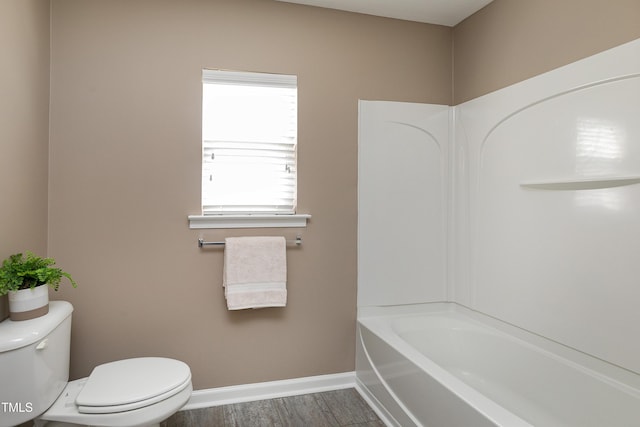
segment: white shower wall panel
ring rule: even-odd
[[[638,337],[640,289],[640,143],[640,41],[635,41],[455,107],[456,149],[465,155],[458,170],[457,204],[469,211],[458,216],[457,230],[468,230],[464,238],[457,241],[457,256],[466,261],[459,263],[454,293],[457,302],[636,372],[640,372],[640,343]]]
[[[447,207],[448,182],[449,118],[449,106],[394,102],[360,101],[359,107],[358,182],[358,307],[405,304],[420,302],[442,301],[446,299]]]

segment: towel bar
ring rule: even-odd
[[[202,238],[198,238],[198,246],[202,248],[202,247],[207,246],[224,246],[226,242],[222,241],[216,241],[210,242],[206,241]],[[296,236],[295,240],[288,240],[286,241],[287,245],[293,245],[298,246],[302,245],[302,237],[298,235],[299,236]]]

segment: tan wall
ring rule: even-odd
[[[49,2],[45,0],[2,0],[0,4],[0,48],[2,64],[0,68],[0,145],[2,149],[0,160],[0,260],[15,252],[31,250],[45,256],[47,237],[47,182],[49,103]]]
[[[52,0],[52,89],[49,253],[78,280],[79,289],[62,289],[55,297],[71,301],[75,305],[72,346],[72,377],[86,376],[94,365],[111,360],[148,354],[180,358],[191,366],[196,389],[354,370],[356,295],[357,100],[361,98],[449,104],[451,100],[451,28],[374,17],[261,0],[94,0]],[[199,213],[200,170],[201,72],[202,67],[298,74],[299,80],[299,211],[314,216],[305,230],[204,231],[208,240],[243,234],[283,234],[290,238],[300,231],[304,240],[303,248],[289,249],[289,305],[284,309],[227,312],[221,286],[222,251],[197,249],[198,230],[188,230],[187,215]]]
[[[1,0],[0,6],[0,128],[0,261],[13,253],[29,250],[45,256],[47,241],[47,183],[49,100],[49,0]],[[0,298],[0,319],[4,317],[6,298]]]
[[[455,27],[453,32],[454,44],[454,104],[458,104],[536,75],[567,64],[640,37],[640,0],[540,0],[530,1],[496,0]]]

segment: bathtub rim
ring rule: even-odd
[[[383,341],[394,350],[400,352],[401,356],[416,366],[432,379],[466,405],[474,410],[477,414],[496,426],[525,427],[535,427],[526,421],[467,384],[434,362],[430,360],[407,344],[410,349],[398,349],[364,325],[358,325],[357,338],[361,343],[363,355],[369,367],[373,372],[378,381],[388,395],[405,414],[415,426],[422,427],[422,423],[398,395],[396,391],[389,385],[372,360],[362,335],[361,328],[365,329],[377,338]],[[382,404],[374,391],[370,390],[365,381],[360,378],[360,372],[356,368],[356,381],[359,386],[377,405],[379,410],[387,414],[395,421],[395,415]],[[427,369],[421,367],[426,363],[431,366]],[[402,427],[402,425],[396,422],[395,426]]]
[[[640,374],[598,358],[501,320],[453,302],[435,302],[433,303],[412,304],[396,306],[359,307],[357,315],[358,329],[362,326],[401,352],[413,363],[419,366],[426,364],[440,374],[440,369],[447,374],[443,377],[447,381],[446,376],[452,374],[438,365],[401,338],[393,327],[394,319],[401,319],[439,314],[461,316],[464,320],[490,328],[507,337],[548,356],[622,391],[640,399]],[[495,403],[460,380],[465,395],[475,396],[476,393],[491,403]],[[467,386],[474,393],[468,393]],[[435,378],[441,383],[441,379]]]
[[[359,312],[356,335],[367,363],[386,392],[417,426],[423,425],[406,406],[389,385],[373,362],[363,338],[361,328],[365,329],[399,353],[410,362],[415,365],[443,387],[487,420],[497,426],[524,427],[533,427],[530,423],[492,400],[479,391],[467,384],[420,352],[401,338],[393,331],[389,332],[389,320],[396,318],[404,318],[410,315],[418,315],[425,314],[424,308],[430,309],[430,313],[450,312],[449,303],[428,303],[397,306],[376,307],[365,317],[361,317]],[[367,385],[360,378],[358,369],[356,369],[356,380],[359,386],[368,394],[374,397],[374,401],[379,401],[375,393],[368,389]],[[380,410],[388,413],[387,408],[380,404]],[[383,334],[379,333],[382,328]]]

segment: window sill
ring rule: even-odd
[[[295,228],[306,227],[307,221],[312,216],[308,214],[295,214],[291,215],[188,215],[190,229],[248,228],[278,228],[293,227]]]

